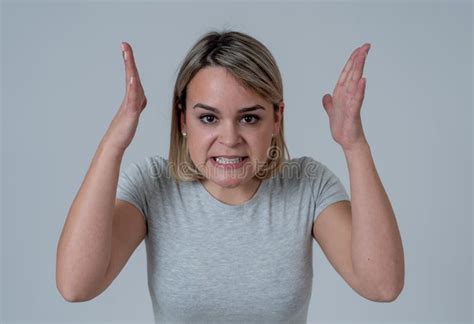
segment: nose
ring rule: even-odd
[[[241,137],[240,132],[238,126],[237,126],[232,123],[227,123],[226,125],[222,125],[219,130],[219,135],[218,133],[220,143],[226,146],[232,147],[240,143],[241,141]]]

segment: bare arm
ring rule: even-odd
[[[352,151],[344,151],[349,169],[352,201],[352,259],[354,271],[363,283],[378,288],[385,300],[394,300],[402,291],[404,284],[404,256],[402,240],[391,204],[379,177],[368,144]]]
[[[139,77],[130,45],[124,42],[124,53],[126,76],[126,93],[123,101],[116,115],[113,119],[94,156],[84,180],[70,208],[57,246],[56,269],[56,278],[57,288],[67,301],[87,300],[103,285],[109,265],[112,259],[113,231],[115,200],[120,167],[124,152],[131,142],[135,134],[141,112],[146,106],[146,98]],[[116,255],[120,255],[123,251],[117,251]],[[138,235],[133,232],[129,235]]]
[[[56,274],[57,287],[65,299],[69,301],[88,299],[89,295],[101,282],[106,272],[110,260],[112,247],[112,230],[113,214],[118,178],[123,153],[100,143],[90,167],[76,197],[73,202],[68,214],[58,245],[57,253]]]
[[[328,114],[332,137],[343,149],[349,170],[351,193],[351,204],[341,204],[339,209],[328,213],[334,215],[334,211],[340,215],[334,218],[325,217],[326,221],[322,221],[315,235],[320,237],[336,264],[348,274],[349,281],[369,298],[385,301],[393,301],[400,293],[404,285],[404,257],[402,241],[393,209],[377,172],[368,143],[363,130],[360,112],[365,94],[366,78],[362,77],[366,59],[371,45],[366,43],[354,51],[347,62],[334,89],[333,95],[327,94],[323,97],[323,106]],[[334,235],[330,238],[322,232],[332,228]],[[328,247],[333,243],[335,247]]]

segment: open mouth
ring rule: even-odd
[[[231,168],[237,168],[241,166],[246,163],[249,157],[247,156],[243,156],[241,157],[230,158],[218,157],[212,157],[212,161],[214,165],[218,167]]]
[[[241,157],[232,158],[216,157],[212,157],[217,163],[224,164],[234,164],[238,163],[247,158],[249,157],[247,156],[243,156]]]

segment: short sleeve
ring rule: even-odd
[[[315,212],[313,216],[313,223],[324,209],[333,203],[344,200],[350,200],[349,196],[344,186],[338,177],[324,164],[311,158],[306,157],[307,160],[305,164],[305,171],[310,180],[310,184],[312,189],[313,200],[315,204]]]
[[[117,189],[116,199],[124,200],[132,204],[141,211],[147,221],[147,214],[148,208],[146,190],[146,185],[145,181],[146,177],[146,170],[143,170],[144,163],[131,162],[120,172]]]

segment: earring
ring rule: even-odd
[[[187,133],[186,132],[182,132],[182,134],[185,138],[187,135]]]

